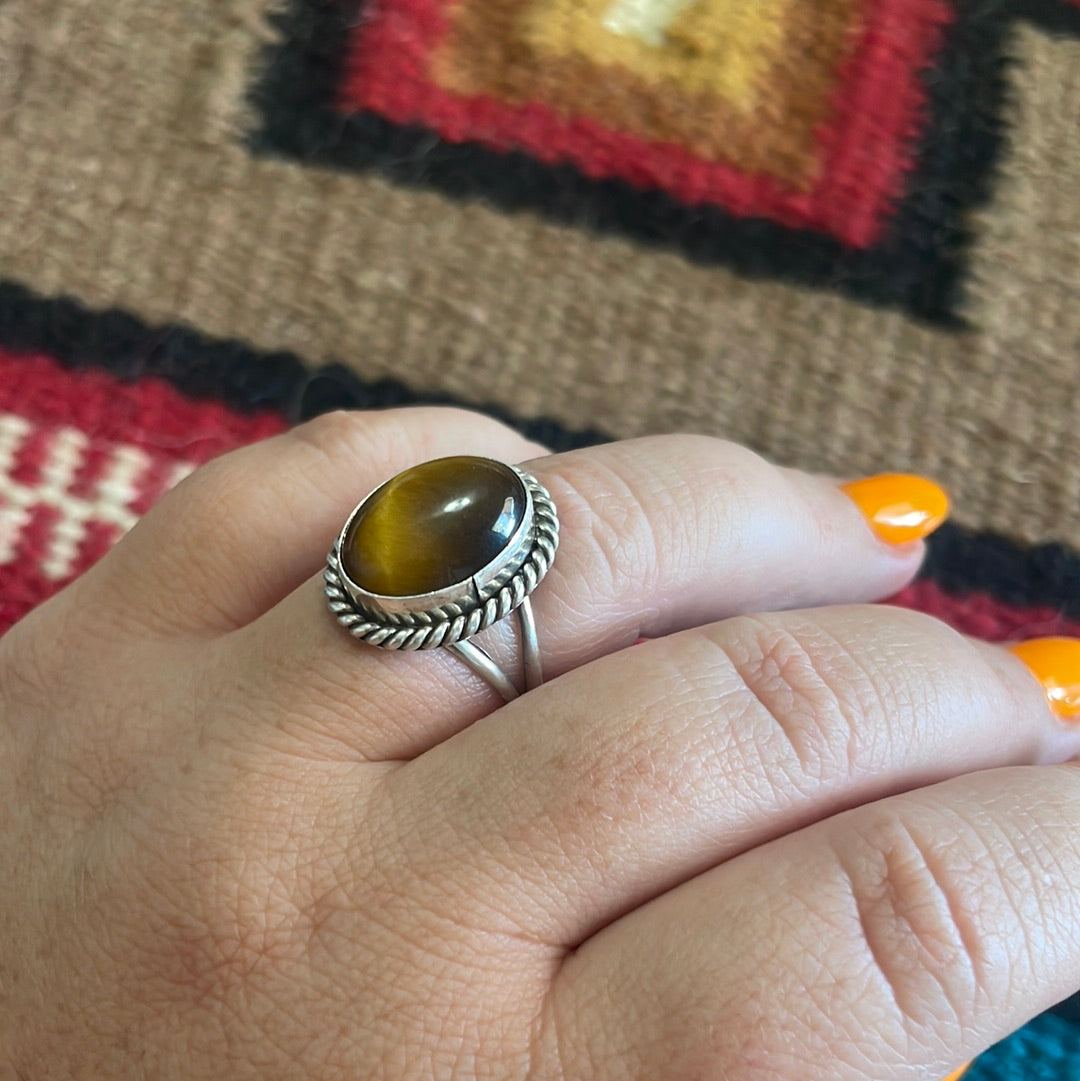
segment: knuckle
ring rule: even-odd
[[[730,454],[722,454],[723,464],[715,465],[717,440],[706,437],[678,436],[646,441],[621,445],[617,455],[581,454],[565,456],[551,484],[568,536],[588,537],[596,565],[587,569],[601,576],[604,588],[641,594],[687,580],[700,566],[701,552],[730,545],[737,539],[732,525],[744,516],[741,509],[748,488]],[[703,483],[715,498],[700,499]]]
[[[332,465],[339,468],[343,460],[348,462],[359,454],[370,451],[371,431],[374,426],[387,428],[386,441],[392,439],[393,425],[380,424],[379,420],[370,413],[344,410],[336,410],[319,415],[289,432],[289,438],[314,453],[317,465]],[[377,416],[385,419],[386,414]]]
[[[353,462],[370,462],[373,456],[380,460],[388,458],[406,442],[403,425],[386,424],[385,416],[361,412],[336,410],[318,416],[291,430],[286,437],[296,450],[295,463],[305,476],[317,484],[326,484],[326,479],[338,476],[342,468]]]
[[[442,406],[419,406],[376,412],[336,410],[319,416],[294,429],[290,435],[314,451],[317,457],[316,468],[329,465],[338,472],[343,462],[377,460],[390,469],[395,464],[417,461],[446,452],[441,435],[447,428],[467,434],[471,443],[498,442],[517,437],[510,427],[489,416],[458,407]]]
[[[368,414],[342,409],[336,409],[317,416],[295,427],[290,434],[295,439],[309,444],[321,452],[332,453],[353,439],[360,422]]]
[[[743,616],[721,623],[714,633],[745,700],[745,707],[751,715],[754,753],[768,762],[768,775],[779,776],[785,786],[799,789],[851,776],[865,766],[872,755],[870,745],[882,726],[874,723],[883,711],[880,695],[871,677],[844,644],[812,622]]]
[[[287,790],[282,781],[267,774],[260,778],[249,777],[227,798],[183,810],[168,827],[150,835],[133,832],[129,835],[130,855],[123,883],[114,883],[121,895],[116,904],[133,904],[153,917],[154,933],[134,941],[133,966],[147,982],[169,999],[223,1000],[243,988],[267,981],[283,966],[301,961],[313,931],[313,898],[327,889],[324,863],[299,855],[289,825],[275,816],[267,789]]]
[[[648,596],[679,585],[696,583],[704,552],[730,551],[735,565],[747,543],[738,524],[751,518],[765,491],[777,487],[777,469],[750,450],[706,436],[661,436],[622,444],[616,454],[584,453],[563,456],[556,473],[546,479],[557,503],[567,538],[581,538],[586,546],[575,582],[588,593],[587,601],[609,601],[628,592]],[[701,499],[703,489],[711,498]]]
[[[575,582],[590,595],[585,599],[589,608],[602,599],[621,596],[626,589],[648,592],[657,575],[659,525],[655,508],[646,506],[638,491],[620,472],[598,458],[585,455],[573,455],[561,465],[557,476],[546,479],[555,499],[566,536],[580,539],[586,545],[584,574],[575,576]]]
[[[420,451],[418,443],[432,426],[406,423],[405,418],[406,410],[377,413],[337,410],[319,416],[294,429],[289,436],[302,450],[297,464],[315,484],[326,484],[328,479],[340,477],[341,471],[352,463],[381,466],[396,462],[413,462]]]
[[[862,965],[875,974],[880,992],[894,1013],[894,1021],[912,1038],[922,1042],[941,1036],[943,1029],[974,1025],[977,1004],[995,978],[986,931],[994,922],[993,900],[981,886],[980,867],[993,858],[988,851],[979,856],[968,826],[956,821],[964,843],[942,846],[939,830],[925,830],[895,814],[881,813],[866,830],[852,838],[837,854],[859,928],[857,940]]]

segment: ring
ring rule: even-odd
[[[383,649],[411,651],[448,647],[509,701],[523,692],[485,649],[468,639],[515,612],[519,615],[525,691],[544,681],[536,628],[529,598],[550,569],[558,543],[558,517],[549,492],[535,477],[520,468],[482,457],[456,456],[429,461],[398,474],[367,495],[349,515],[328,556],[324,579],[328,607],[355,639]]]

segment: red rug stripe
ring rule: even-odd
[[[135,447],[147,456],[146,465],[132,483],[127,509],[137,515],[145,512],[175,478],[181,463],[198,464],[224,452],[285,430],[286,421],[278,412],[239,413],[217,402],[190,400],[161,379],[145,378],[129,383],[99,370],[66,368],[44,355],[0,353],[0,413],[11,413],[30,421],[31,429],[18,445],[9,479],[32,490],[40,484],[42,465],[60,428],[76,428],[88,438],[68,491],[72,498],[94,503],[106,472],[114,462],[117,446]],[[14,543],[14,557],[0,566],[0,633],[64,585],[44,572],[62,514],[48,503],[31,503],[17,536],[0,537],[8,549]],[[115,524],[92,517],[83,523],[69,579],[85,570],[111,547],[120,532]]]
[[[23,441],[16,452],[11,471],[11,477],[19,483],[32,486],[40,483],[42,478],[42,469],[46,462],[53,437],[51,432],[43,428],[32,430]]]
[[[57,583],[51,582],[33,565],[10,565],[0,566],[0,635],[37,605],[55,593],[59,587]]]
[[[109,464],[112,444],[102,443],[90,445],[85,451],[83,460],[76,472],[69,489],[73,496],[84,499],[91,499],[97,491],[104,471]]]
[[[37,568],[45,560],[53,530],[60,517],[60,513],[56,508],[45,505],[36,505],[27,509],[28,519],[20,533],[14,551],[14,559],[2,569],[29,567]],[[4,591],[0,585],[0,594]]]
[[[283,431],[287,423],[279,413],[267,411],[244,415],[213,401],[197,401],[186,397],[162,380],[151,377],[128,383],[97,369],[67,370],[46,356],[10,354],[0,350],[0,411],[14,412],[45,428],[66,425],[77,427],[95,441],[127,443],[172,458],[200,463],[237,446]]]
[[[977,593],[955,596],[947,593],[931,580],[923,579],[913,584],[892,599],[892,603],[926,612],[943,620],[964,633],[989,641],[1013,641],[1042,636],[1067,636],[1080,638],[1080,621],[1070,620],[1051,607],[1030,606],[1020,607],[1009,605],[985,594]]]

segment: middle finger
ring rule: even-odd
[[[970,640],[929,616],[896,608],[853,606],[734,619],[638,646],[579,670],[481,722],[388,777],[389,804],[407,811],[387,829],[409,853],[406,863],[433,884],[479,879],[492,884],[480,903],[499,909],[525,933],[570,948],[613,919],[718,863],[837,811],[974,770],[1013,764],[1059,761],[1080,751],[1080,730],[1063,725],[1052,714],[1041,686],[1024,664],[1004,649]],[[411,815],[429,816],[419,829]]]

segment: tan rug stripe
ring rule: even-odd
[[[110,0],[9,0],[0,6],[0,273],[45,294],[72,293],[93,307],[118,305],[153,321],[184,321],[212,335],[242,337],[265,349],[293,349],[312,362],[345,359],[365,376],[397,375],[415,386],[624,435],[689,428],[739,438],[782,460],[844,473],[899,467],[931,471],[954,488],[962,521],[1032,539],[1080,540],[1075,494],[1080,488],[1080,433],[1076,379],[1080,288],[1075,260],[1080,190],[1071,180],[1080,172],[1080,44],[1051,41],[1029,29],[1017,35],[1018,131],[996,203],[985,218],[977,257],[979,333],[960,340],[828,294],[739,279],[725,271],[551,225],[528,215],[508,216],[359,178],[250,158],[239,142],[244,96],[265,31],[257,0]]]

